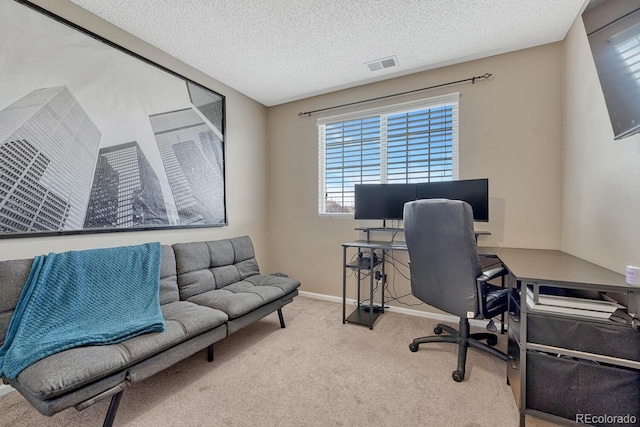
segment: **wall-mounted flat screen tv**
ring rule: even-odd
[[[640,132],[640,2],[630,1],[609,0],[604,2],[596,2],[597,6],[588,8],[583,15],[583,20],[603,93],[614,133],[614,139],[620,139]]]

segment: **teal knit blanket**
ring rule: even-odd
[[[165,326],[159,303],[159,289],[161,246],[157,242],[142,245],[55,253],[35,257],[27,280],[23,288],[7,330],[5,341],[0,350],[0,376],[14,378],[24,369],[35,362],[52,354],[77,346],[114,344],[145,333],[163,331]]]

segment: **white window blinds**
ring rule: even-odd
[[[404,183],[438,181],[458,179],[458,107],[459,93],[447,95],[383,107],[375,109],[318,119],[319,159],[319,214],[351,214],[354,209],[354,185],[362,183]]]

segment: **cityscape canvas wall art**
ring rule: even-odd
[[[64,234],[214,226],[226,225],[225,188],[225,97],[181,76],[122,49],[88,32],[71,26],[49,13],[15,1],[1,1],[0,6],[0,180],[0,238]]]

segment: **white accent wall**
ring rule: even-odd
[[[615,142],[604,98],[582,20],[579,16],[564,41],[564,92],[563,121],[564,125],[562,231],[562,247],[565,251],[620,273],[625,273],[626,263],[640,263],[640,133]]]

